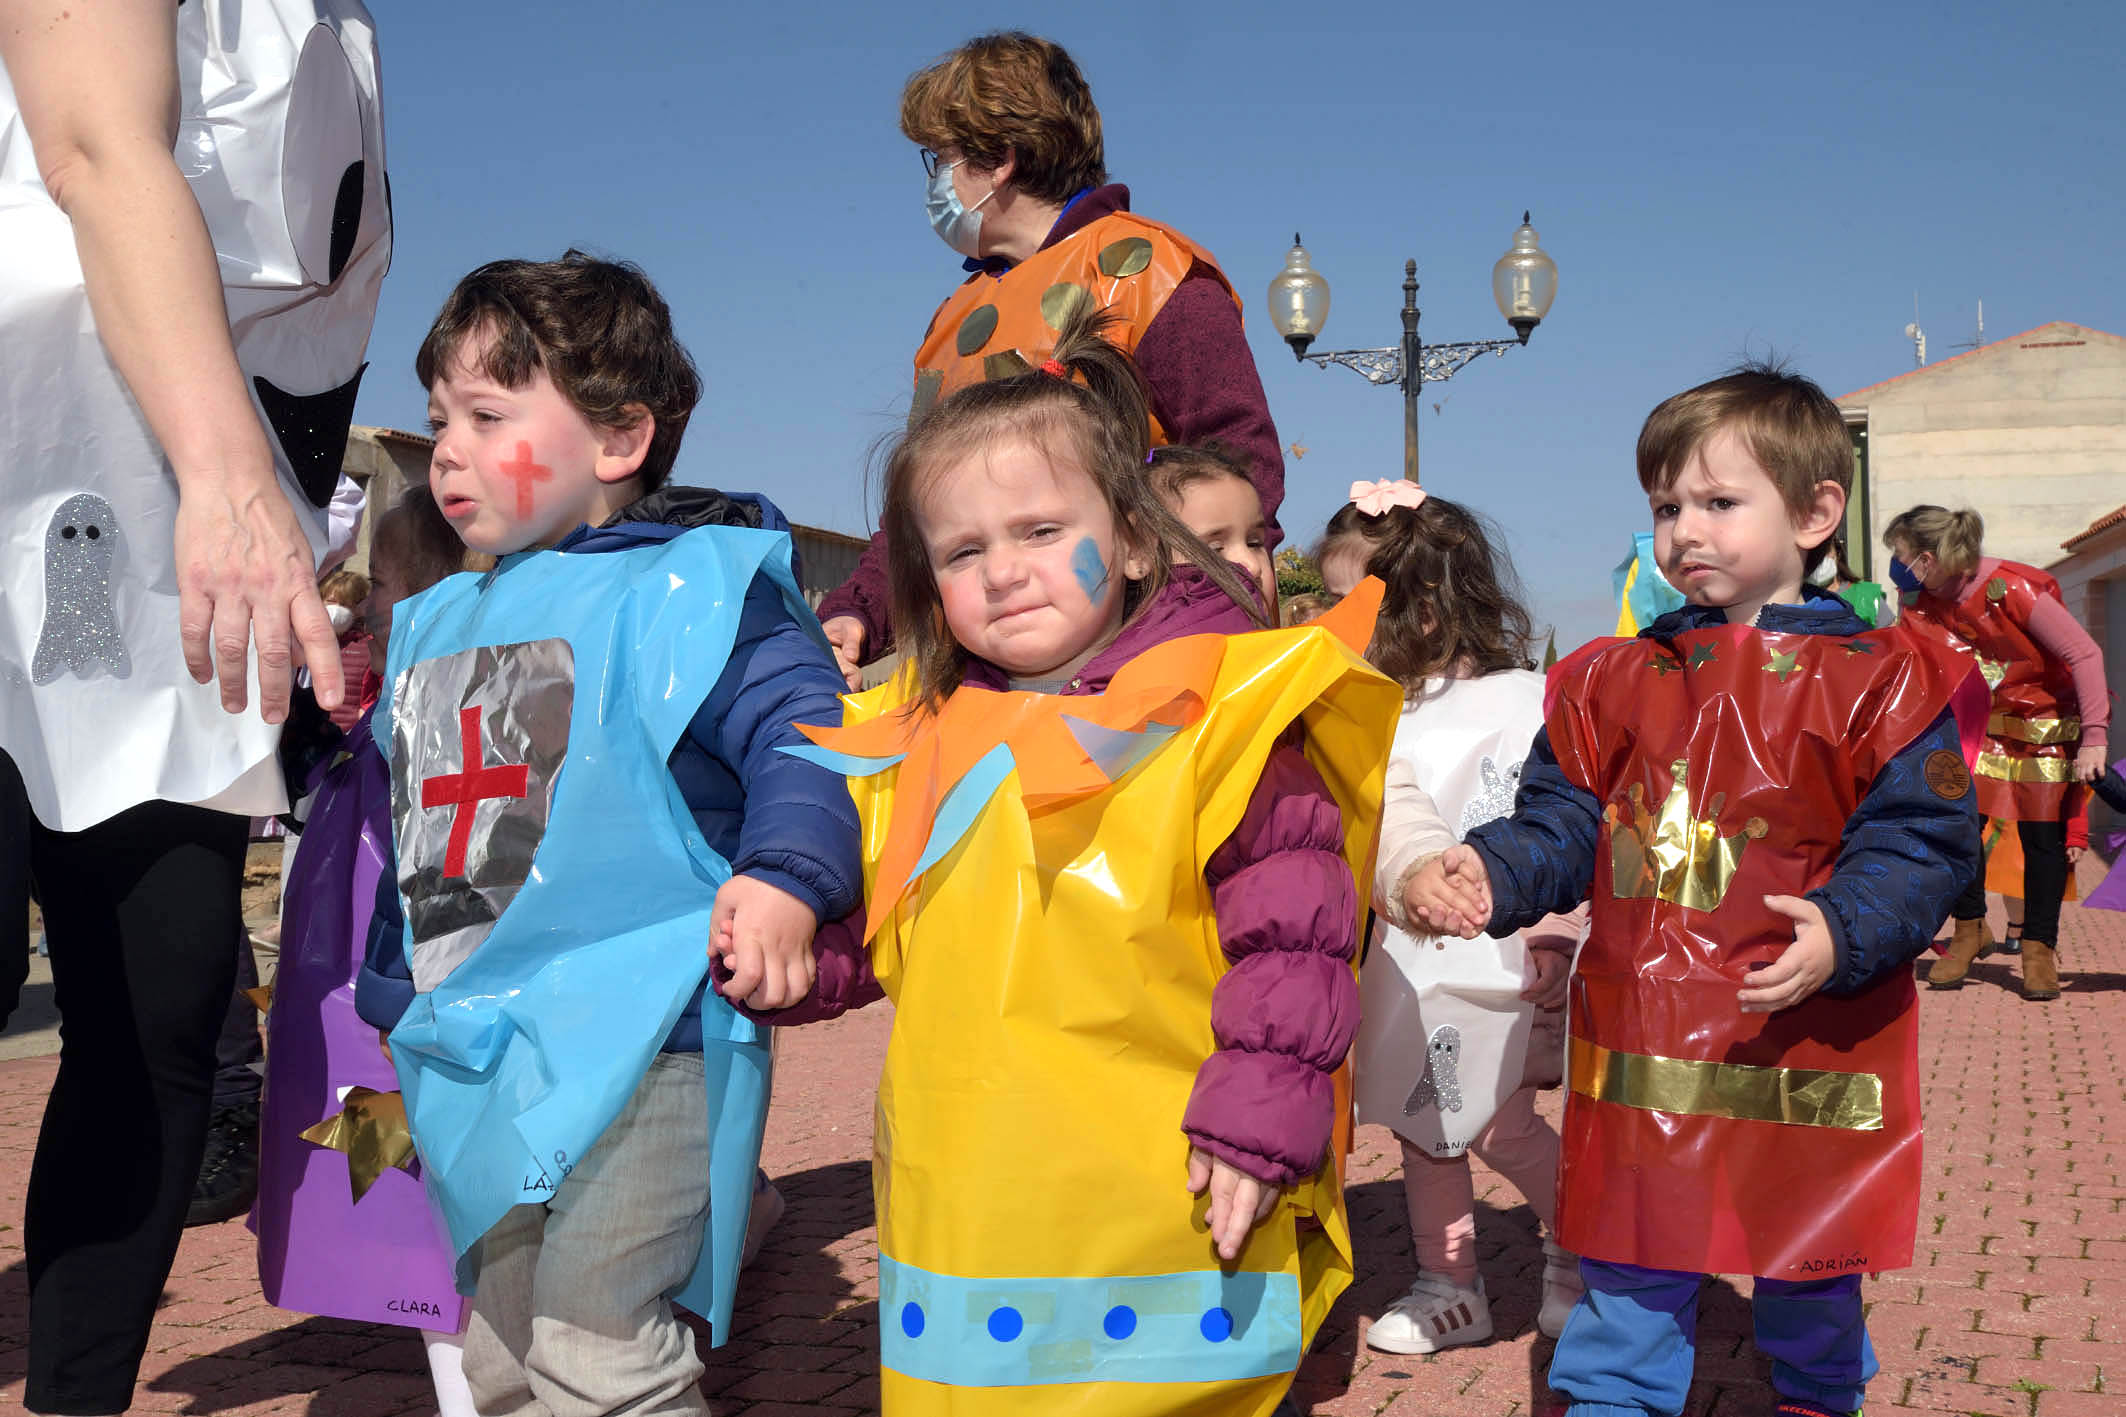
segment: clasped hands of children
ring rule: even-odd
[[[725,997],[757,1010],[779,1009],[799,1003],[811,992],[817,976],[812,944],[819,922],[811,906],[770,883],[736,874],[718,890],[712,908],[709,953],[723,962],[731,977],[719,989]]]
[[[1821,909],[1812,902],[1797,896],[1767,895],[1765,905],[1794,923],[1794,940],[1776,960],[1753,971],[1750,985],[1736,991],[1742,1013],[1771,1013],[1798,1005],[1821,989],[1835,966],[1836,948]],[[1484,931],[1493,909],[1488,872],[1480,855],[1468,845],[1457,845],[1419,867],[1406,884],[1403,903],[1407,917],[1441,934],[1472,938]]]

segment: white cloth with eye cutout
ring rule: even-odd
[[[1407,933],[1378,916],[1361,976],[1361,1028],[1353,1053],[1358,1120],[1385,1125],[1438,1159],[1460,1156],[1489,1123],[1498,1106],[1521,1084],[1534,1009],[1520,994],[1535,978],[1527,946],[1519,934],[1463,940]],[[1428,822],[1420,812],[1390,810],[1383,831],[1375,895],[1391,892],[1404,869],[1445,842],[1460,841],[1475,825],[1510,813],[1523,762],[1542,723],[1543,677],[1518,669],[1465,680],[1435,678],[1405,707],[1392,748],[1389,780],[1411,782],[1436,808],[1437,818]]]
[[[252,816],[286,809],[276,751],[279,728],[221,709],[217,687],[193,682],[181,657],[173,534],[178,498],[173,472],[95,331],[71,225],[43,185],[7,73],[0,67],[0,389],[0,746],[17,764],[37,818],[53,830],[80,831],[146,800],[196,803]],[[218,258],[235,349],[287,493],[320,555],[391,237],[375,38],[368,12],[355,0],[194,0],[177,10],[178,136],[173,155],[200,206]]]

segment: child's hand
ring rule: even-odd
[[[865,635],[863,623],[857,617],[844,615],[831,618],[822,624],[823,632],[833,650],[838,668],[842,673],[849,688],[853,692],[861,688],[861,672],[859,661]]]
[[[2092,783],[2105,774],[2107,767],[2106,761],[2107,751],[2104,745],[2084,745],[2078,749],[2072,769],[2074,779],[2083,783]]]
[[[1202,1194],[1208,1186],[1210,1205],[1207,1218],[1214,1243],[1222,1260],[1236,1259],[1249,1230],[1266,1218],[1278,1200],[1279,1189],[1256,1180],[1200,1148],[1191,1147],[1188,1160],[1188,1189],[1191,1194]]]
[[[379,1028],[378,1033],[380,1050],[387,1064],[395,1068],[395,1062],[389,1042],[389,1030]]]
[[[1737,992],[1743,1012],[1773,1012],[1796,1006],[1817,992],[1829,978],[1837,960],[1834,942],[1820,907],[1804,898],[1781,895],[1764,896],[1766,905],[1795,923],[1795,939],[1774,962],[1750,974],[1751,984]]]
[[[726,881],[714,898],[709,951],[724,961],[732,977],[719,991],[760,1011],[785,1007],[803,1000],[812,989],[817,971],[811,944],[819,922],[810,907],[792,895],[764,881],[737,874]]]
[[[1571,955],[1563,951],[1548,949],[1530,949],[1529,954],[1536,971],[1536,979],[1519,995],[1540,1009],[1556,1009],[1565,1004],[1572,962]]]
[[[1456,845],[1420,869],[1406,884],[1402,903],[1406,917],[1436,932],[1472,938],[1482,933],[1493,911],[1487,871],[1478,853],[1465,845]]]

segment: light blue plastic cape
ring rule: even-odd
[[[559,761],[548,783],[532,768],[528,797],[548,793],[543,834],[511,843],[489,817],[457,851],[473,884],[510,850],[530,853],[486,933],[457,966],[414,1001],[389,1038],[429,1188],[459,1257],[460,1286],[470,1288],[469,1249],[514,1204],[545,1201],[625,1106],[706,971],[712,900],[731,868],[702,838],[667,768],[668,757],[728,662],[748,585],[766,576],[801,623],[814,623],[793,579],[785,534],[712,526],[653,545],[602,553],[533,552],[506,558],[491,574],[457,576],[395,607],[388,678],[377,709],[378,744],[394,762],[396,842],[406,852],[409,809],[448,829],[453,806],[409,807],[405,785],[499,763]],[[765,1036],[711,989],[701,1005],[711,1151],[711,1209],[697,1268],[673,1298],[711,1322],[715,1344],[725,1342],[769,1094],[771,1059]],[[566,715],[514,727],[531,751],[511,751],[503,734],[481,745],[481,764],[460,761],[458,717],[471,708],[508,728],[513,652],[560,641],[573,658],[573,686],[561,685]],[[421,862],[399,863],[409,960],[417,949],[415,913],[404,886]]]
[[[1617,636],[1631,637],[1663,614],[1683,606],[1687,599],[1660,574],[1651,531],[1634,534],[1633,551],[1612,571],[1612,586],[1619,605]]]

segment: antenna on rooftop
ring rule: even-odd
[[[1975,350],[1983,347],[1985,343],[1984,334],[1983,303],[1982,299],[1977,302],[1976,334],[1974,340],[1957,345],[1953,348]]]
[[[1914,320],[1905,327],[1904,334],[1914,342],[1915,367],[1924,367],[1927,361],[1926,340],[1925,333],[1918,323],[1918,299],[1915,291],[1914,300]]]

